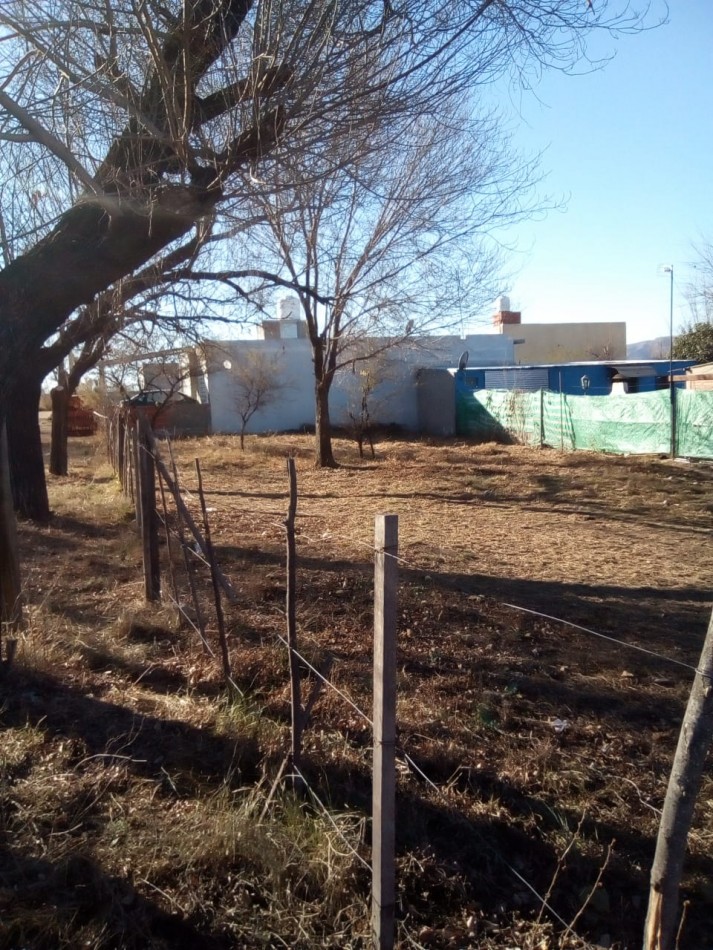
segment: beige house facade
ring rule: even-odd
[[[524,365],[562,363],[567,362],[601,360],[623,360],[627,359],[626,342],[626,323],[622,321],[534,324],[522,323],[520,311],[510,311],[508,298],[503,296],[498,299],[498,309],[493,318],[493,324],[498,332],[513,339],[516,363]]]

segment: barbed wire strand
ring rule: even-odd
[[[194,632],[198,634],[199,638],[206,648],[213,659],[218,659],[212,648],[208,640],[190,616],[183,605],[179,603],[170,591],[164,591],[165,595],[178,611],[182,617],[186,620]]]
[[[659,652],[596,630],[592,628],[549,614],[534,609],[492,598],[494,602],[503,607],[563,625],[617,645],[643,654],[669,664],[677,666],[709,679],[713,679],[713,675],[695,665]],[[393,558],[402,566],[419,573],[428,573],[429,569],[418,565],[400,555],[389,552],[383,552],[387,558]],[[338,535],[330,532],[326,537],[318,540],[335,539],[362,547],[375,554],[377,550],[371,543]],[[438,554],[440,549],[431,549],[433,553]],[[317,540],[312,539],[311,543],[317,544]]]
[[[562,926],[569,930],[570,927],[549,903],[544,896],[540,894],[534,886],[524,878],[522,874],[503,858],[499,852],[494,852],[498,860],[502,862],[503,866],[521,881]],[[441,797],[448,806],[453,807],[443,789],[434,782],[404,749],[400,748],[397,752],[403,759],[425,782],[431,788]],[[472,822],[467,816],[459,815],[460,819],[472,827]]]
[[[218,658],[206,637],[202,635],[200,630],[193,621],[182,606],[176,600],[169,591],[164,591],[167,598],[176,608],[198,635],[208,651],[211,658],[217,661]],[[231,676],[226,676],[224,680],[243,698],[245,698],[245,693],[239,686]]]
[[[293,762],[292,769],[296,776],[303,782],[305,787],[314,801],[344,842],[350,851],[357,859],[371,874],[372,870],[370,865],[358,852],[344,834],[335,821],[329,810],[311,786],[300,769]]]
[[[303,663],[326,685],[331,689],[345,701],[373,728],[373,722],[365,712],[345,693],[336,686],[328,679],[311,663],[294,648],[288,642],[281,634],[275,632],[275,637],[284,644],[286,648],[290,651]]]
[[[275,637],[324,683],[328,687],[345,701],[373,730],[373,721],[354,701],[328,679],[309,661],[303,656],[279,633],[275,633]],[[314,801],[350,851],[367,870],[371,875],[372,869],[348,840],[337,824],[326,806],[321,800],[299,768],[293,763],[292,770],[300,779]],[[549,903],[526,878],[503,858],[498,855],[503,864],[537,899],[541,904],[563,927],[568,928],[567,924]],[[451,803],[443,790],[428,776],[405,750],[399,750],[399,754],[409,765],[437,794],[451,808]]]
[[[496,600],[501,606],[571,628],[622,647],[630,649],[710,678],[709,674],[688,663],[570,621],[526,607]],[[276,632],[275,637],[328,687],[339,696],[366,722],[373,728],[373,722],[355,702],[321,673],[314,665],[303,656],[280,634]],[[351,852],[370,873],[372,869],[348,840],[333,818],[328,809],[310,785],[301,770],[293,764],[293,771],[301,780],[314,801]],[[566,930],[571,932],[571,928],[546,899],[518,870],[498,854],[498,858],[506,869],[532,893],[540,903]],[[424,771],[405,750],[399,749],[398,754],[448,806],[452,805],[446,794]],[[313,545],[325,540],[334,539],[361,546],[373,554],[378,551],[373,545],[355,538],[336,535],[332,532],[325,532],[318,540],[302,535],[301,539]],[[426,570],[401,555],[396,555],[389,552],[381,552],[407,568],[421,573]],[[269,526],[284,531],[284,522],[271,521]],[[466,815],[460,818],[472,825]],[[275,513],[269,512],[270,519],[275,517]],[[215,655],[209,645],[211,655]]]
[[[616,645],[692,672],[705,678],[713,680],[713,675],[692,664],[611,635],[597,631],[592,628],[524,606],[496,600],[499,605],[531,616],[535,616],[570,628]],[[375,554],[377,549],[371,543],[352,537],[345,537],[328,530],[317,540],[301,533],[301,540],[314,545],[325,540],[338,540],[353,545],[355,544]],[[392,558],[408,569],[422,573],[427,570],[399,554],[385,552],[385,556]],[[346,701],[353,705],[357,712],[370,722],[367,716],[344,694],[340,693]],[[284,522],[275,522],[269,521],[271,527],[284,530]],[[189,551],[198,559],[208,564],[193,548],[189,547]],[[299,658],[304,662],[319,676],[319,672],[301,656]],[[437,556],[448,548],[430,549]],[[325,678],[324,682],[337,689]],[[270,511],[270,518],[274,516]]]

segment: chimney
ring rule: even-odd
[[[521,324],[521,311],[510,311],[510,299],[505,295],[501,295],[496,302],[496,312],[493,317],[493,324],[502,334],[504,325],[517,325]]]
[[[301,307],[299,298],[290,294],[279,299],[277,305],[277,320],[264,320],[261,325],[262,333],[262,338],[267,340],[272,339],[303,339],[308,337],[306,320],[301,319]]]
[[[504,325],[517,325],[521,324],[521,312],[517,311],[499,311],[493,315],[493,325],[501,330]]]

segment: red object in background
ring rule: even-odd
[[[71,436],[78,436],[91,435],[95,433],[97,429],[97,421],[93,411],[84,406],[79,396],[73,395],[69,398],[67,414],[67,434]]]

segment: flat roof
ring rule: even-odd
[[[542,369],[570,367],[604,366],[615,370],[641,368],[659,368],[667,370],[672,361],[674,365],[693,364],[695,360],[683,359],[675,359],[671,361],[667,359],[639,360],[587,360],[566,362],[529,364],[511,364],[494,367],[493,365],[469,365],[464,368],[468,370],[493,369],[509,370]]]

